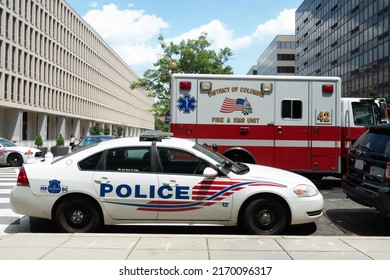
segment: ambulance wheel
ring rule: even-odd
[[[57,226],[62,232],[79,233],[94,232],[100,224],[100,217],[95,205],[90,199],[74,197],[66,199],[59,204],[55,212],[55,221]]]
[[[248,204],[244,211],[244,219],[243,224],[247,232],[251,234],[264,235],[273,235],[282,233],[287,224],[287,212],[284,206],[281,202],[276,199],[272,198],[260,198],[253,201]]]

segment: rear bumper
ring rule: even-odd
[[[342,188],[344,193],[352,200],[362,205],[375,208],[381,211],[384,216],[390,217],[390,187],[385,187],[381,188],[379,192],[375,192],[368,188],[364,186],[364,183],[359,184],[355,183],[348,179],[348,176],[344,175],[342,181]]]

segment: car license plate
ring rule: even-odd
[[[362,170],[363,170],[364,165],[364,161],[359,159],[356,159],[355,164],[355,168]]]

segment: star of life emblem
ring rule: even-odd
[[[177,106],[179,110],[186,114],[189,114],[190,112],[195,110],[197,106],[197,102],[195,98],[194,97],[189,95],[184,95],[186,96],[180,96],[180,97],[177,101]]]

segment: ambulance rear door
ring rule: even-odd
[[[304,171],[308,169],[309,165],[309,139],[310,135],[309,130],[309,82],[302,80],[278,80],[275,86],[275,124],[274,128],[275,146],[275,166],[279,168],[290,170]]]

